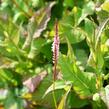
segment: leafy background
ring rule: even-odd
[[[53,98],[52,92],[54,92],[57,106],[57,109],[109,109],[109,44],[109,0],[45,0],[1,0],[0,3],[0,109],[55,109],[55,104]],[[58,73],[58,78],[55,82],[55,91],[53,91],[53,80],[52,76],[53,68],[52,57],[52,53],[51,49],[55,32],[54,27],[56,18],[59,24],[58,23],[60,42],[60,52],[57,69]]]

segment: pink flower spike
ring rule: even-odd
[[[54,80],[56,80],[57,70],[56,68],[59,55],[59,44],[60,44],[58,32],[58,22],[56,20],[55,29],[55,33],[54,40],[52,46],[53,57],[54,71],[53,76]]]
[[[58,59],[59,55],[59,44],[60,44],[58,32],[58,22],[56,20],[55,29],[55,33],[54,40],[52,45],[53,59],[53,63],[57,64]]]

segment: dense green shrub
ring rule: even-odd
[[[90,109],[105,109],[109,108],[109,43],[109,0],[44,0],[1,0],[0,7],[0,104],[0,108],[9,109],[25,109],[23,108],[32,109],[76,109],[74,108],[83,109],[87,108]],[[60,41],[59,48],[59,55],[57,58],[56,66],[53,62],[52,44],[56,31]],[[56,18],[58,22],[58,32],[54,28],[56,24]],[[55,68],[55,77],[53,80],[53,74]]]

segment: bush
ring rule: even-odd
[[[109,28],[109,1],[107,0],[43,0],[1,0],[0,13],[0,109],[37,109],[78,109],[86,109],[84,108],[93,109],[105,109],[109,108],[109,70],[109,34],[108,36]]]

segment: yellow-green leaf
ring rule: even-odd
[[[71,88],[71,86],[69,86],[69,88],[68,86],[65,94],[64,94],[61,100],[57,109],[64,109],[65,108],[65,104],[67,96]]]
[[[102,9],[108,12],[109,12],[109,0],[106,0],[101,6]]]

